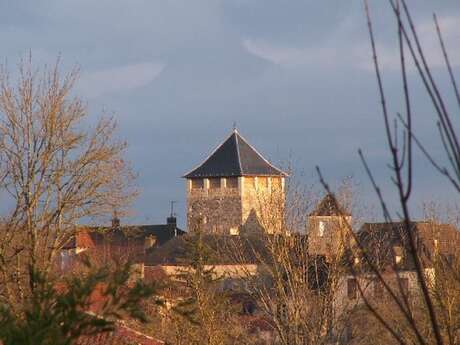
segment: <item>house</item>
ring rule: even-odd
[[[385,223],[364,223],[356,235],[360,248],[356,245],[348,251],[346,259],[349,268],[348,275],[344,275],[338,299],[342,309],[344,305],[353,306],[363,302],[360,290],[369,300],[381,300],[388,293],[383,285],[382,278],[394,292],[397,296],[414,297],[419,293],[416,270],[409,238],[405,224],[401,222],[389,222]],[[441,260],[448,263],[452,263],[460,247],[460,232],[453,226],[449,224],[440,224],[432,221],[411,222],[409,228],[414,240],[415,249],[424,273],[425,280],[430,288],[435,288],[436,270],[436,261]],[[378,279],[377,272],[382,277]]]
[[[351,234],[352,220],[352,215],[340,205],[335,196],[331,193],[327,193],[308,216],[308,224],[307,228],[308,240],[308,251],[310,255],[324,256],[329,261],[341,256],[346,248],[350,246],[352,238]]]
[[[177,237],[182,236],[186,232],[178,228],[176,217],[171,215],[167,220],[166,224],[148,225],[131,225],[121,226],[119,219],[112,219],[112,226],[94,227],[90,227],[82,226],[77,229],[74,235],[61,250],[60,266],[63,271],[67,270],[77,261],[80,254],[84,253],[102,262],[106,262],[109,260],[119,260],[130,261],[131,263],[143,266],[146,254],[158,247]]]

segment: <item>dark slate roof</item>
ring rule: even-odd
[[[453,226],[449,224],[440,224],[430,221],[413,221],[411,224],[411,230],[414,234],[418,245],[423,247],[426,250],[431,253],[435,251],[434,242],[435,238],[438,242],[438,249],[441,254],[456,254],[460,245],[460,232]],[[377,243],[381,246],[383,242],[386,246],[391,246],[406,241],[406,233],[404,223],[400,222],[389,222],[387,223],[364,223],[357,233],[360,242],[368,246]]]
[[[160,246],[164,244],[173,238],[187,233],[172,224],[161,224],[159,225],[134,225],[115,227],[83,227],[91,242],[91,245],[97,245],[103,243],[105,239],[110,239],[111,243],[121,244],[125,243],[129,240],[143,240],[151,235],[155,236],[157,241],[156,244]],[[74,249],[78,246],[75,237],[71,237],[62,249]]]
[[[321,201],[310,215],[311,216],[350,216],[351,214],[342,208],[333,194],[327,193],[325,197]]]
[[[257,263],[260,257],[269,258],[268,250],[262,236],[237,236],[211,235],[204,235],[202,239],[205,247],[209,255],[208,264],[216,265],[233,264],[253,264]],[[190,259],[189,249],[193,241],[193,234],[188,233],[183,236],[173,238],[162,246],[154,248],[147,253],[145,260],[145,265],[149,266],[158,265],[186,265]]]
[[[274,166],[264,158],[235,130],[234,130],[226,140],[212,152],[210,156],[199,166],[186,174],[182,177],[189,178],[214,177],[249,176],[286,176],[287,174]]]
[[[394,264],[393,251],[398,252],[397,254],[403,257],[403,260],[397,268],[403,270],[413,270],[415,266],[410,254],[409,256],[410,248],[404,223],[400,222],[388,222],[386,223],[364,223],[360,229],[356,234],[360,244],[368,254],[370,260],[381,267],[390,267]],[[410,230],[414,235],[418,254],[424,266],[429,267],[432,263],[432,256],[435,252],[434,240],[438,240],[438,253],[443,256],[456,255],[460,242],[460,233],[454,226],[447,224],[439,224],[429,221],[415,221],[410,223]]]
[[[162,224],[160,225],[150,225],[128,226],[123,226],[122,229],[125,234],[132,231],[134,235],[143,238],[147,237],[151,235],[154,235],[157,241],[158,245],[162,245],[174,237],[179,236],[184,234],[186,232],[170,224]]]

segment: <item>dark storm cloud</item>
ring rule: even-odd
[[[292,156],[298,170],[305,170],[308,182],[313,182],[314,166],[319,163],[333,182],[351,173],[368,186],[355,152],[362,146],[379,177],[383,175],[387,158],[374,76],[371,63],[367,31],[361,1],[190,0],[109,0],[52,0],[46,1],[5,1],[0,3],[0,56],[14,62],[31,48],[35,61],[51,63],[61,53],[65,69],[77,63],[81,66],[81,79],[75,90],[87,100],[91,113],[96,115],[103,108],[114,111],[120,126],[120,133],[129,143],[129,158],[140,175],[139,184],[143,192],[135,206],[137,215],[132,222],[161,222],[167,213],[169,200],[180,200],[180,219],[184,222],[185,199],[184,184],[179,177],[206,156],[227,134],[235,120],[243,135],[274,162],[285,162]],[[460,8],[457,1],[410,1],[414,6],[414,16],[420,26],[434,66],[439,67],[442,61],[436,53],[436,43],[431,37],[431,13],[434,9],[440,14],[455,65],[460,64],[459,29]],[[394,49],[394,21],[385,1],[370,1],[374,18],[385,77],[393,112],[400,108],[399,92],[398,59]],[[422,89],[416,88],[413,95],[418,104],[417,127],[437,153],[439,143],[432,139],[430,109]],[[425,182],[423,191],[448,190],[430,179],[427,168],[421,167],[420,177]],[[365,196],[372,199],[368,188]]]

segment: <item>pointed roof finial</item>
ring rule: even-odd
[[[233,131],[235,132],[239,131],[237,129],[237,123],[235,120],[233,123]]]

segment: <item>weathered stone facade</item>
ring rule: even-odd
[[[263,229],[269,232],[274,232],[277,227],[279,228],[284,210],[284,177],[250,176],[238,176],[240,177],[219,178],[191,179],[187,179],[187,219],[189,232],[198,226],[207,233],[236,235],[243,231],[257,231]],[[279,225],[274,219],[278,220]]]
[[[266,231],[270,233],[280,232],[283,222],[285,201],[284,190],[284,177],[244,176],[242,181],[244,181],[242,195],[242,223],[244,231],[251,232],[262,230]]]
[[[199,228],[207,233],[237,235],[244,231],[259,231],[263,229],[270,233],[278,231],[281,227],[284,211],[284,180],[287,174],[271,164],[264,158],[234,129],[224,142],[215,149],[203,163],[183,176],[187,181],[187,222],[189,231]]]
[[[237,182],[237,186],[226,186],[226,179],[222,178],[222,185],[218,188],[210,188],[209,179],[204,179],[203,188],[195,187],[191,179],[187,180],[187,224],[189,231],[193,231],[198,225],[206,233],[220,234],[229,233],[231,229],[238,229],[241,223],[242,210],[240,189]]]
[[[313,255],[320,255],[330,259],[334,256],[340,256],[345,248],[350,245],[351,236],[349,228],[352,220],[351,216],[314,216],[310,215],[308,221],[308,245],[309,253]]]

